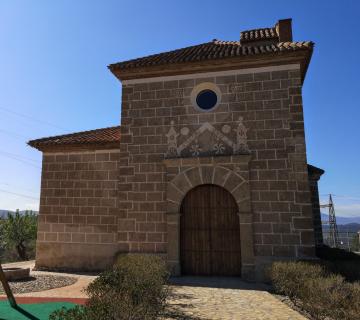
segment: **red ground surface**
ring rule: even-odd
[[[33,297],[16,297],[16,300],[18,304],[32,304],[37,303],[56,302],[70,302],[75,304],[84,305],[88,299],[84,298],[59,298]],[[5,297],[0,297],[0,301],[8,299]]]

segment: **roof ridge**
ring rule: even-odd
[[[239,45],[239,46],[241,45],[240,41],[232,40],[226,40],[214,39],[212,42],[212,43],[221,45],[224,44],[228,44]]]
[[[128,63],[133,63],[140,60],[158,57],[160,55],[165,55],[169,53],[171,53],[175,54],[183,50],[189,50],[193,48],[199,47],[213,43],[213,39],[212,41],[210,41],[202,43],[195,45],[188,46],[172,50],[165,51],[160,53],[152,54],[139,57],[128,60],[122,61]],[[116,66],[123,62],[119,62],[117,63],[113,63],[108,65],[107,67],[111,70],[112,68],[116,68]]]
[[[279,40],[279,35],[277,30],[276,27],[268,27],[266,28],[261,28],[246,30],[240,32],[240,42],[251,42],[271,40]]]
[[[267,54],[281,51],[308,50],[312,49],[313,42],[309,41],[295,41],[287,42],[269,41],[269,43],[261,42],[261,40],[272,40],[276,38],[271,33],[263,33],[265,34],[246,35],[238,41],[233,41],[213,39],[212,41],[160,53],[141,57],[116,63],[111,64],[107,67],[117,76],[116,72],[127,69],[144,68],[154,66],[210,60],[232,58],[236,58],[249,55],[258,54]]]
[[[264,28],[259,28],[244,30],[239,33],[244,33],[254,31],[267,30],[271,29],[276,31],[276,27],[262,27]]]

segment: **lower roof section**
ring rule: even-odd
[[[103,128],[92,130],[73,133],[62,135],[53,136],[29,141],[27,144],[41,151],[52,151],[83,150],[87,150],[110,149],[119,147],[120,137],[120,126],[111,127]]]

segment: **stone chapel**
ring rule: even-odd
[[[310,259],[315,257],[315,247],[322,245],[322,236],[317,182],[324,171],[307,163],[302,102],[302,87],[311,58],[314,45],[312,41],[294,41],[292,37],[292,19],[278,20],[274,27],[244,31],[240,33],[240,39],[232,41],[213,40],[205,43],[109,65],[109,69],[122,84],[121,122],[119,126],[33,140],[28,143],[43,153],[41,192],[36,259],[36,268],[44,269],[101,270],[111,265],[116,254],[143,253],[160,255],[166,260],[174,275],[205,275],[238,276],[251,280],[262,278],[265,267],[275,260],[296,259]]]

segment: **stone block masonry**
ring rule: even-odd
[[[108,265],[116,251],[118,209],[117,183],[119,172],[119,149],[108,150],[61,152],[52,152],[44,153],[41,187],[40,211],[38,229],[36,265],[45,268],[64,268],[69,269],[69,261],[71,261],[71,268],[78,269],[100,269]]]
[[[219,130],[225,125],[233,128],[241,116],[247,131],[247,141],[251,157],[249,164],[249,177],[253,230],[254,250],[255,256],[280,257],[293,257],[314,256],[314,244],[312,210],[307,168],[301,92],[301,77],[299,67],[292,65],[287,69],[283,66],[278,72],[274,66],[273,71],[255,71],[223,76],[204,77],[189,75],[189,79],[158,81],[123,84],[122,119],[120,153],[119,205],[120,209],[119,230],[119,244],[123,251],[166,253],[167,232],[166,186],[169,178],[180,173],[180,168],[172,167],[168,173],[162,162],[167,156],[167,135],[173,121],[176,132],[180,132],[183,127],[188,128],[190,135],[206,122]],[[191,92],[196,85],[204,82],[214,83],[221,91],[221,103],[212,112],[204,112],[191,105]],[[185,169],[196,166],[197,158],[182,158]],[[226,153],[223,157],[214,157],[214,161],[221,163],[228,163]]]

